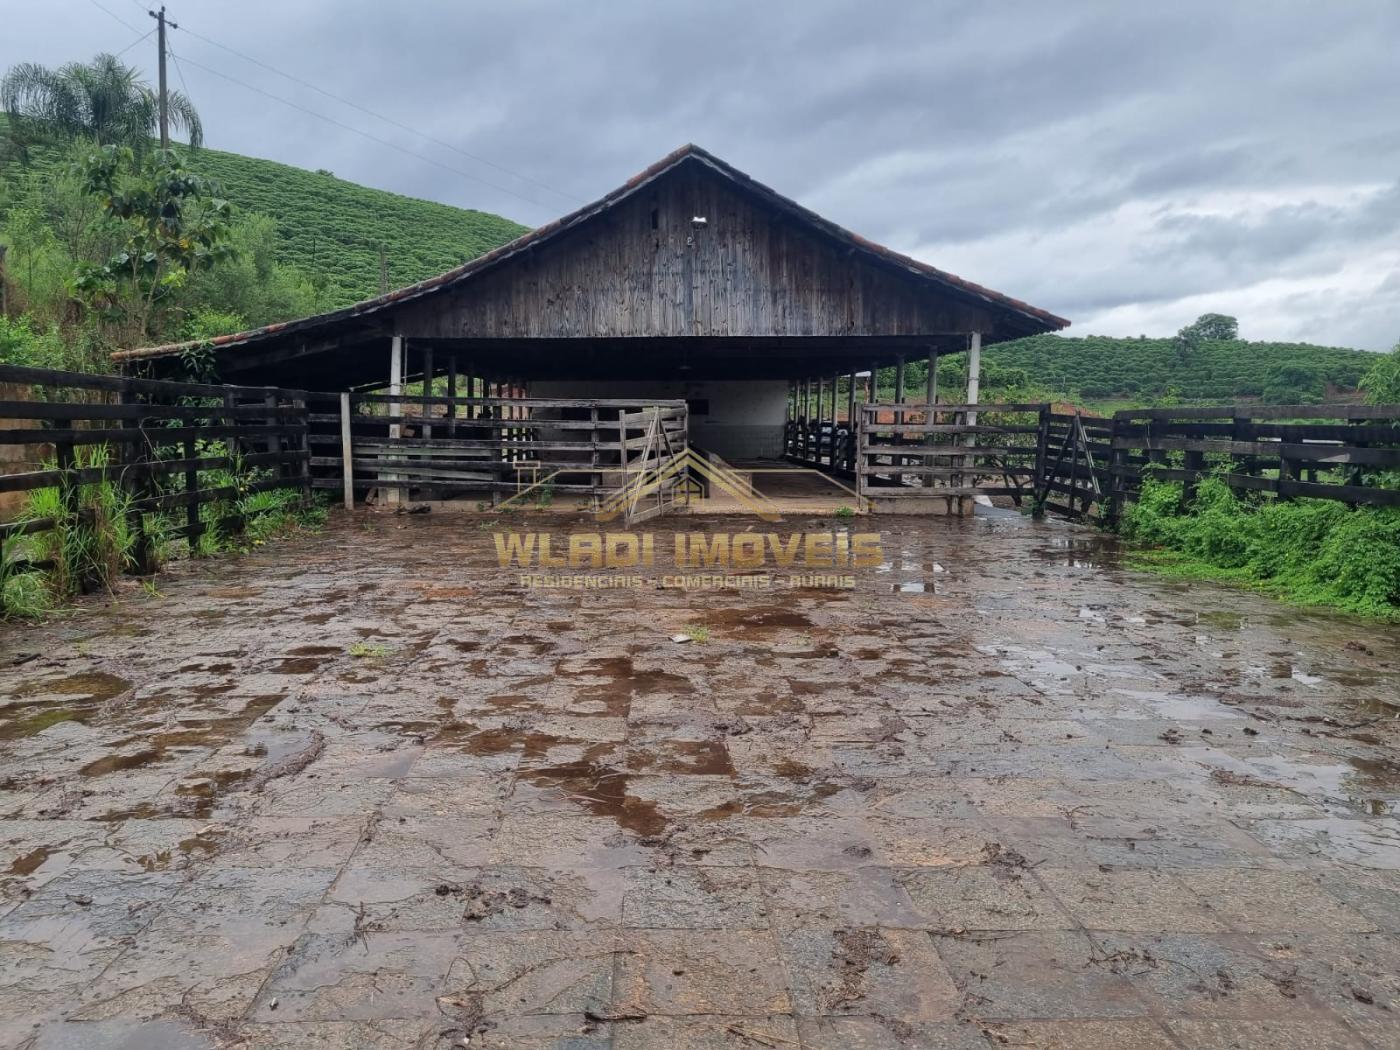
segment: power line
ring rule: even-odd
[[[563,197],[575,203],[584,203],[582,198],[486,159],[397,120],[377,112],[346,98],[337,95],[306,80],[283,71],[265,62],[199,34],[185,26],[182,31],[202,41],[333,100],[395,127],[408,132],[469,159]]]
[[[115,53],[114,57],[119,57],[150,38],[157,30],[152,29],[143,36],[132,42],[120,51]]]
[[[88,0],[92,5],[102,11],[134,33],[138,33],[141,31],[135,26],[126,21],[112,11],[96,0]]]
[[[167,52],[174,64],[186,99],[191,99],[192,97],[187,86],[179,60],[172,47],[167,44]]]
[[[511,196],[548,211],[549,206],[524,194],[449,165],[348,124],[284,98],[186,57],[185,61],[194,67],[294,109],[416,159]]]

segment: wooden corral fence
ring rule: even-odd
[[[683,454],[687,446],[688,415],[684,400],[463,397],[411,394],[311,394],[310,411],[313,487],[339,490],[348,502],[354,493],[372,493],[390,503],[410,498],[448,498],[469,493],[487,493],[492,500],[541,499],[564,493],[598,506],[639,477],[664,466],[667,458]],[[647,492],[659,500],[674,486]]]
[[[1041,403],[969,405],[937,405],[931,412],[926,405],[875,402],[858,406],[860,422],[855,453],[857,488],[862,496],[877,499],[990,496],[1010,496],[1017,504],[1035,495],[1050,405]]]
[[[1400,466],[1400,406],[1338,404],[1298,406],[1213,406],[1121,410],[1111,418],[1049,413],[1044,469],[1038,483],[1038,500],[1046,509],[1082,518],[1096,505],[1112,516],[1139,496],[1145,476],[1183,483],[1182,502],[1190,502],[1201,479],[1215,476],[1235,490],[1263,492],[1281,500],[1307,496],[1356,504],[1400,506],[1400,490],[1393,479]]]
[[[1098,431],[1107,435],[1107,463],[1100,463],[1099,482],[1118,505],[1136,499],[1145,473],[1184,484],[1184,498],[1189,500],[1198,481],[1214,475],[1236,490],[1262,491],[1283,499],[1306,497],[1336,500],[1354,504],[1400,506],[1400,491],[1393,479],[1400,466],[1400,405],[1335,404],[1298,406],[1185,407],[1121,410]],[[1392,477],[1390,484],[1381,484],[1387,471]]]
[[[1304,406],[1225,406],[1123,410],[1108,418],[1056,411],[1047,403],[955,405],[868,403],[856,406],[860,424],[853,444],[859,493],[873,499],[915,499],[933,497],[1008,496],[1018,505],[1031,499],[1036,507],[1074,518],[1087,517],[1095,507],[1112,515],[1139,495],[1145,475],[1184,483],[1183,499],[1189,502],[1200,479],[1214,475],[1235,489],[1268,492],[1279,498],[1312,497],[1362,504],[1400,506],[1400,488],[1383,478],[1400,470],[1400,406],[1334,405]],[[790,459],[826,469],[844,471],[842,427],[830,420],[807,427],[795,421],[788,426]]]
[[[184,383],[0,365],[0,383],[32,389],[38,398],[0,401],[0,420],[31,425],[0,427],[0,445],[38,446],[43,451],[41,468],[0,474],[0,492],[22,492],[56,487],[69,514],[80,515],[80,486],[109,481],[121,489],[141,569],[147,560],[146,513],[184,510],[184,521],[173,530],[194,543],[202,532],[200,505],[233,500],[256,491],[310,487],[305,392],[276,388]],[[0,541],[53,529],[58,522],[54,517],[37,517],[0,525]],[[216,472],[233,482],[209,486],[207,472]]]

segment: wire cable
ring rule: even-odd
[[[114,56],[118,58],[125,54],[132,49],[150,38],[158,30],[152,29],[142,36],[128,45],[120,51],[116,52]]]
[[[495,190],[507,194],[549,212],[550,206],[517,191],[452,166],[306,107],[210,67],[186,56],[184,61],[194,67],[227,81],[381,145]]]
[[[179,30],[195,38],[333,100],[467,158],[579,204],[586,203],[582,198],[484,158],[395,119],[372,110],[351,100],[335,94],[304,79],[285,72],[267,63],[191,30],[182,23]]]
[[[99,2],[99,0],[88,0],[92,5],[102,11],[134,33],[139,33],[140,31],[136,26],[132,25]]]

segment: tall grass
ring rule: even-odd
[[[1337,501],[1305,499],[1293,501],[1241,498],[1219,479],[1203,479],[1190,506],[1181,509],[1182,485],[1145,478],[1140,500],[1124,509],[1120,530],[1129,539],[1156,550],[1147,560],[1152,567],[1176,574],[1227,579],[1256,586],[1300,604],[1329,606],[1383,620],[1400,621],[1400,508],[1350,507]]]
[[[0,617],[38,619],[84,592],[113,589],[121,573],[135,567],[138,537],[131,512],[133,496],[114,479],[78,484],[74,500],[66,500],[62,486],[33,490],[19,521],[26,523],[52,521],[52,527],[7,542],[0,563]],[[181,516],[149,512],[139,515],[153,568],[158,568],[184,548],[190,556],[209,556],[259,546],[277,536],[320,529],[327,518],[325,504],[296,489],[249,490],[274,475],[269,471],[245,468],[235,455],[229,467],[199,472],[199,489],[232,488],[231,498],[200,504],[201,534],[192,548],[178,538]],[[105,468],[110,462],[110,447],[96,444],[75,449],[74,469]],[[225,456],[223,445],[211,444],[200,448],[200,456]],[[182,491],[183,479],[169,478],[167,490]],[[57,469],[51,461],[43,469]]]

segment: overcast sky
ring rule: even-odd
[[[863,235],[1074,320],[1070,334],[1168,334],[1208,310],[1238,315],[1243,335],[1385,349],[1400,339],[1400,10],[1395,0],[1133,0],[830,2],[606,0],[602,2],[277,0],[170,0],[171,44],[213,147],[320,169],[369,185],[501,214],[534,226],[600,195],[682,143],[693,140],[783,193]],[[128,47],[153,25],[139,0],[0,0],[0,68],[25,60],[54,64]],[[492,167],[339,103],[200,39],[215,41],[503,168]],[[382,145],[209,73],[212,69],[394,144]],[[154,37],[122,56],[156,76]]]

